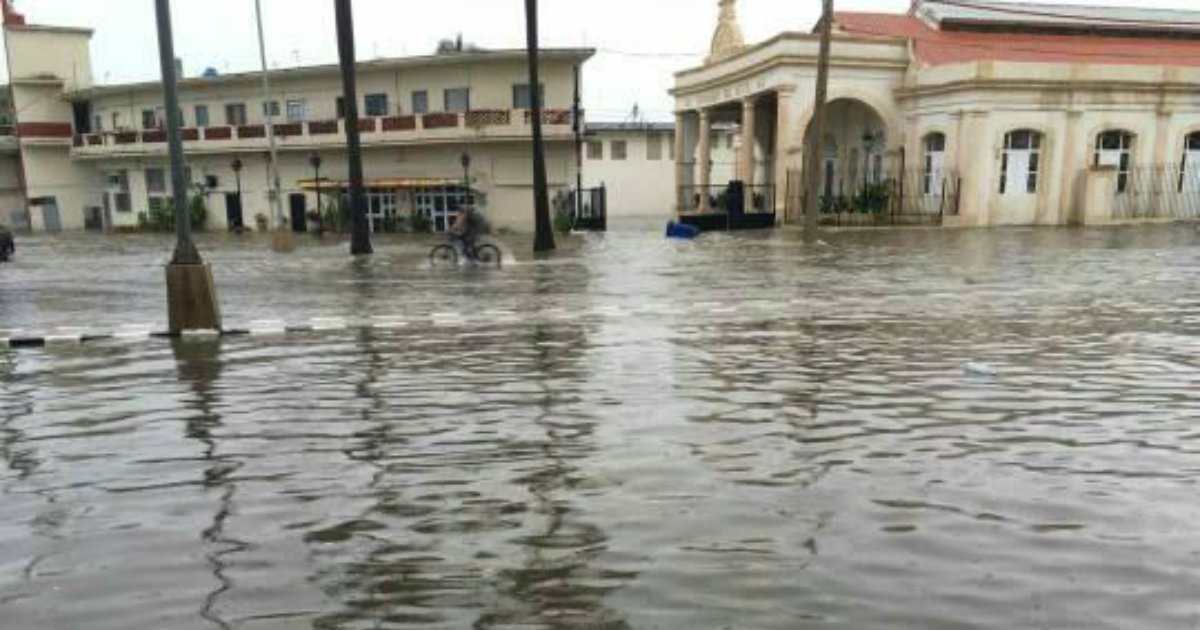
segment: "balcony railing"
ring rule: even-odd
[[[421,139],[428,130],[434,137],[441,137],[448,133],[454,136],[454,130],[471,130],[485,135],[489,130],[505,134],[526,134],[532,119],[529,110],[485,109],[459,113],[451,112],[437,112],[420,115],[407,115],[359,118],[359,132],[371,135],[371,141],[387,141],[393,139]],[[316,143],[336,142],[343,130],[343,120],[321,120],[317,121],[282,123],[276,124],[274,128],[275,136],[285,143],[309,141]],[[84,151],[101,149],[108,146],[134,147],[129,145],[166,143],[166,132],[160,128],[140,131],[122,131],[74,136],[75,149]],[[235,126],[215,126],[204,128],[186,128],[181,131],[184,143],[205,142],[262,141],[266,136],[266,126],[261,124]],[[571,122],[571,110],[543,110],[543,120],[546,125],[570,126]]]

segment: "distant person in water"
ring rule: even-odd
[[[10,229],[0,223],[0,262],[8,262],[15,252],[15,243],[13,235]]]

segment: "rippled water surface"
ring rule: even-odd
[[[656,233],[627,230],[579,239],[550,260],[517,262],[498,272],[429,270],[421,264],[428,242],[382,241],[373,260],[352,262],[341,245],[306,243],[291,257],[263,252],[263,243],[207,239],[201,245],[215,266],[227,326],[344,317],[345,330],[186,341],[117,341],[0,352],[0,629],[537,628],[946,628],[1200,628],[1200,234],[1186,226],[1096,231],[836,232],[808,249],[792,234],[712,236],[693,243],[666,243]],[[161,270],[170,242],[135,237],[112,239],[22,240],[17,263],[0,270],[0,333],[71,327],[105,331],[164,320]]]

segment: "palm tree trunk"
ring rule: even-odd
[[[531,95],[531,111],[533,142],[533,178],[535,209],[535,233],[534,252],[538,253],[551,251],[556,248],[550,214],[542,126],[542,108],[538,61],[538,15],[537,0],[526,0],[527,43],[529,72],[529,91]]]
[[[352,216],[352,228],[351,255],[368,255],[373,253],[370,237],[370,229],[366,212],[366,202],[363,192],[363,170],[356,86],[356,58],[351,0],[335,0],[337,34],[340,63],[343,80],[344,122],[347,143],[349,186],[349,200]]]

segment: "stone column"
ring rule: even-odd
[[[757,139],[756,126],[756,98],[747,96],[742,103],[741,148],[739,155],[738,171],[736,177],[744,183],[743,212],[754,212],[755,159]]]
[[[687,200],[688,193],[686,189],[689,183],[687,175],[687,162],[686,147],[687,123],[685,111],[676,112],[675,135],[675,172],[676,188],[675,192],[676,204],[676,213],[681,214],[690,209]]]
[[[711,156],[711,121],[707,109],[700,109],[699,114],[699,130],[697,164],[697,174],[695,179],[697,186],[696,193],[700,195],[699,212],[707,212],[711,210],[709,197],[712,165]]]
[[[757,142],[755,108],[756,103],[754,97],[748,97],[742,101],[741,148],[737,173],[736,177],[744,182],[748,186],[754,185],[755,165],[755,151]]]
[[[794,136],[793,125],[795,121],[794,89],[781,89],[776,92],[777,102],[776,129],[773,184],[775,191],[775,207],[778,215],[783,215],[787,208],[789,154],[798,143]],[[802,215],[802,209],[796,206],[792,215],[784,216],[784,223],[798,223]],[[795,192],[799,192],[803,186],[797,181]],[[801,201],[797,199],[795,206]]]

